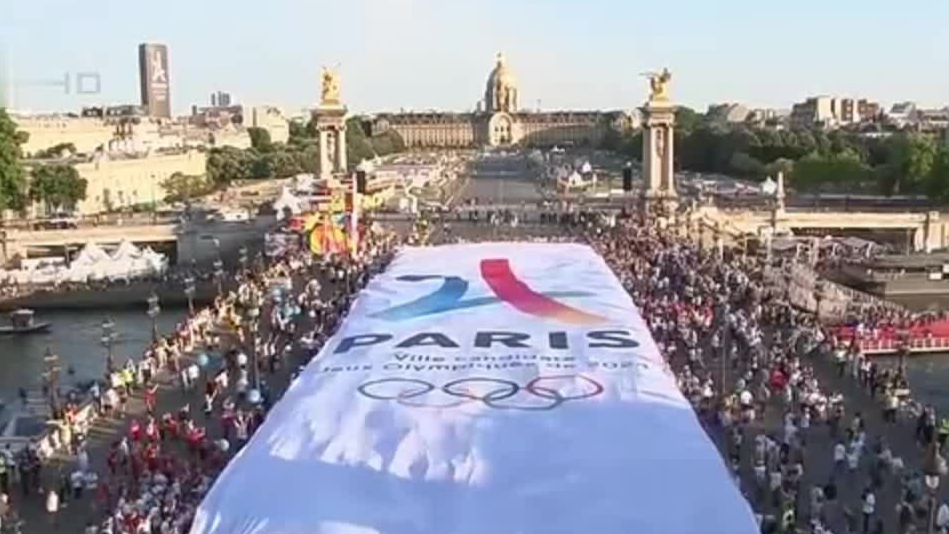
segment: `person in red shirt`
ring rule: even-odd
[[[155,411],[157,402],[158,383],[153,384],[145,390],[145,402],[147,411],[149,415],[154,416]]]
[[[159,434],[157,425],[154,418],[150,416],[146,424],[145,429],[145,435],[147,439],[151,442],[157,442],[159,439]]]
[[[131,421],[129,433],[130,437],[133,442],[137,442],[141,439],[142,435],[142,430],[139,420],[135,419]]]

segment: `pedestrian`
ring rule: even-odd
[[[875,513],[876,503],[876,497],[871,488],[867,487],[863,492],[861,499],[862,503],[861,509],[863,517],[863,527],[862,532],[868,534],[870,533],[871,522]]]
[[[45,508],[48,517],[49,523],[54,530],[58,531],[59,527],[59,519],[58,515],[60,510],[59,492],[53,487],[49,487],[46,492],[47,496],[46,497]]]

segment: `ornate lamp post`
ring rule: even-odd
[[[246,271],[249,261],[247,248],[242,246],[238,251],[239,257],[239,261],[241,268],[242,272]]]
[[[47,346],[44,356],[44,371],[42,376],[47,393],[51,416],[54,420],[59,417],[59,402],[58,395],[59,379],[61,368],[59,364],[59,357]]]
[[[184,280],[184,294],[186,295],[188,303],[189,315],[194,315],[194,297],[196,292],[195,279],[190,273]]]
[[[252,337],[251,336],[252,346],[252,354],[254,369],[253,383],[254,389],[259,390],[260,385],[259,368],[257,344],[257,338],[259,331],[259,320],[262,304],[262,299],[259,291],[255,287],[248,296],[248,306],[247,310]]]
[[[153,292],[146,300],[148,305],[147,314],[151,319],[152,323],[152,339],[153,343],[157,342],[159,336],[158,332],[157,319],[161,312],[161,309],[159,304],[160,300],[156,293]]]
[[[102,321],[101,328],[102,332],[101,341],[106,350],[106,366],[107,372],[110,376],[115,370],[113,355],[113,346],[115,335],[114,329],[115,325],[111,318],[107,318]]]
[[[945,459],[941,456],[939,444],[937,440],[933,440],[927,447],[926,456],[924,463],[924,479],[930,502],[929,516],[927,534],[934,534],[937,505],[937,492],[941,482],[941,477],[946,474],[946,464]]]
[[[223,261],[220,259],[216,259],[212,265],[214,270],[213,274],[216,281],[217,287],[217,292],[219,297],[223,292],[223,280],[224,276]]]

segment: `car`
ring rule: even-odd
[[[251,217],[249,212],[246,210],[224,210],[216,214],[215,219],[222,222],[250,222]]]
[[[34,222],[33,227],[37,230],[62,229],[77,229],[79,225],[79,220],[74,215],[60,212],[61,213],[55,213],[44,219]]]

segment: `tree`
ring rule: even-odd
[[[680,106],[675,111],[676,128],[687,135],[704,123],[705,115],[699,113],[690,108],[684,106]]]
[[[744,152],[735,152],[730,163],[731,170],[736,174],[743,176],[755,178],[761,178],[765,173],[765,167],[761,162]]]
[[[870,167],[862,162],[854,151],[847,151],[841,154],[824,157],[815,153],[795,162],[791,178],[796,188],[803,190],[830,189],[841,191],[852,191],[854,187],[867,181],[873,177]]]
[[[37,159],[48,159],[61,158],[65,154],[74,155],[78,152],[74,144],[70,142],[60,143],[44,150],[40,150],[33,154],[33,157]]]
[[[271,154],[264,154],[254,159],[250,167],[250,174],[253,179],[263,179],[272,178],[274,175],[274,162]]]
[[[347,160],[349,164],[354,167],[364,160],[372,159],[377,155],[371,143],[368,139],[362,126],[362,120],[358,117],[354,117],[347,120],[346,127]]]
[[[275,150],[272,154],[273,172],[276,177],[283,178],[294,176],[303,172],[300,162],[296,155],[285,148],[280,150]]]
[[[178,202],[189,202],[191,199],[205,195],[213,191],[213,186],[204,175],[188,175],[176,172],[166,179],[161,182],[160,186],[165,192],[165,202],[169,203]]]
[[[380,156],[383,156],[404,151],[405,147],[404,141],[401,136],[394,130],[389,130],[381,134],[368,138],[374,153]]]
[[[251,175],[251,166],[255,158],[255,153],[252,149],[245,151],[232,147],[212,148],[208,153],[206,168],[208,179],[215,185],[227,184],[236,180],[247,178]]]
[[[0,108],[0,211],[7,210],[22,210],[25,206],[27,184],[24,171],[21,162],[22,154],[20,146],[29,138],[25,133],[16,131],[16,125],[6,112],[5,108]]]
[[[314,143],[303,148],[295,153],[296,160],[302,172],[313,174],[317,174],[320,169],[320,159],[321,155],[319,145]]]
[[[288,144],[295,144],[299,141],[312,138],[310,137],[306,124],[292,119],[289,123],[289,135]]]
[[[885,141],[886,162],[880,170],[880,186],[883,193],[889,195],[896,195],[920,190],[925,187],[925,182],[931,174],[936,155],[936,146],[931,138],[919,135],[900,133],[890,137]]]
[[[251,140],[251,144],[253,149],[259,152],[269,152],[272,148],[272,142],[270,134],[266,129],[258,127],[249,127],[247,130]]]
[[[936,153],[927,183],[927,196],[944,204],[949,203],[949,147],[939,147]]]
[[[72,210],[78,202],[85,199],[88,183],[86,179],[80,177],[75,168],[69,165],[61,164],[53,164],[36,166],[32,172],[32,178],[29,184],[29,198],[34,201],[44,202],[48,211],[65,209]]]

